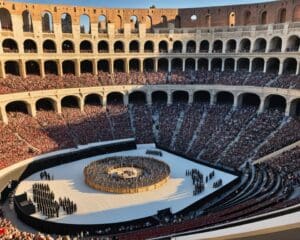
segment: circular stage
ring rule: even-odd
[[[123,156],[119,157],[111,157],[100,160],[94,161],[84,168],[85,183],[92,188],[101,191],[105,192],[122,194],[131,193],[137,193],[157,189],[167,182],[170,175],[170,167],[164,162],[149,157],[135,156]]]

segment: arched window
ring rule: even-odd
[[[152,29],[152,20],[151,16],[147,15],[149,16],[146,16],[146,29],[149,33]]]
[[[122,18],[119,14],[116,19],[116,24],[115,22],[116,30],[121,33],[123,29],[123,27]]]
[[[6,39],[2,42],[3,52],[6,53],[15,53],[19,52],[17,42],[15,40],[11,39]]]
[[[278,21],[279,23],[283,23],[286,22],[286,10],[287,9],[283,8],[279,10],[278,15]]]
[[[71,15],[67,13],[64,13],[63,15],[62,13],[61,20],[62,33],[72,33],[72,22]]]
[[[67,40],[65,40],[62,44],[62,52],[65,53],[71,53],[75,52],[74,49],[74,45],[71,41]]]
[[[51,13],[47,11],[46,11],[42,13],[42,32],[47,33],[52,33],[54,32],[53,23],[53,18]]]
[[[37,51],[37,46],[35,42],[32,40],[28,39],[26,41],[25,39],[23,46],[24,48],[24,52],[27,53],[36,53]]]
[[[175,18],[175,28],[181,28],[181,17],[177,15]]]
[[[130,19],[131,27],[131,31],[136,32],[138,29],[139,24],[137,16],[131,16]]]
[[[168,21],[166,16],[161,16],[161,27],[165,28],[168,27]]]
[[[90,17],[88,15],[84,14],[80,16],[80,33],[83,34],[91,34],[91,28]]]
[[[0,8],[0,31],[3,30],[8,31],[12,31],[13,29],[11,16],[10,12],[6,9],[4,8]]]
[[[300,5],[298,5],[294,8],[293,17],[293,21],[296,22],[300,22]]]
[[[101,33],[105,33],[107,30],[107,19],[105,15],[100,15],[98,19],[98,32]]]
[[[235,26],[236,22],[236,19],[235,12],[231,12],[229,16],[229,26],[231,27]]]
[[[260,24],[267,24],[267,11],[263,11],[261,14],[260,19]]]
[[[248,9],[246,12],[245,10],[244,17],[244,25],[249,25],[251,21],[251,13]]]
[[[43,51],[46,53],[55,53],[56,51],[56,46],[54,41],[50,40],[45,40],[43,44]]]
[[[23,31],[26,32],[33,32],[32,18],[30,12],[28,10],[24,10],[26,11],[23,11],[22,15],[23,23]]]

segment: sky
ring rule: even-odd
[[[267,2],[270,0],[209,0],[14,0],[14,2],[25,2],[36,3],[57,4],[61,4],[81,6],[109,7],[116,8],[147,8],[154,5],[158,8],[188,8],[199,7],[227,5],[239,4],[256,3]]]

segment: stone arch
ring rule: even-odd
[[[287,41],[286,50],[287,52],[294,51],[299,51],[300,43],[300,38],[296,35],[292,35],[291,37],[290,35]]]
[[[145,23],[146,25],[146,30],[147,32],[151,32],[152,28],[152,17],[148,15],[147,14]]]
[[[213,44],[213,52],[217,53],[221,53],[223,49],[223,42],[220,40],[215,40]]]
[[[9,11],[5,8],[0,8],[0,24],[1,28],[0,29],[6,31],[13,31],[13,27],[11,15]]]
[[[225,58],[224,66],[224,70],[227,71],[234,71],[235,67],[235,60],[232,58],[227,58],[226,60]]]
[[[254,58],[252,62],[252,67],[251,72],[263,72],[265,63],[265,60],[262,58]]]
[[[46,40],[43,43],[43,52],[46,53],[55,53],[56,51],[56,45],[54,41],[52,40],[48,40],[50,39]]]
[[[102,14],[102,16],[101,14],[98,18],[98,33],[105,33],[107,30],[107,18],[106,16]]]
[[[270,41],[269,51],[272,52],[281,52],[282,46],[282,41],[281,37],[275,36],[277,37],[273,37]]]
[[[196,42],[193,40],[189,40],[186,45],[186,52],[189,53],[195,53],[196,51]]]
[[[101,40],[100,42],[99,40],[98,47],[98,53],[108,53],[109,51],[109,43],[107,41],[103,40]]]
[[[7,114],[9,115],[9,113],[20,112],[27,114],[31,113],[30,112],[30,104],[28,102],[21,100],[17,100],[10,102],[5,105],[5,109]]]
[[[14,75],[16,76],[20,76],[20,74],[19,65],[17,61],[6,61],[5,64],[5,73],[8,74]]]
[[[199,60],[198,58],[198,70],[203,71],[203,70],[208,71],[208,68],[209,64],[208,59],[204,58],[200,58]]]
[[[234,101],[234,97],[232,93],[231,92],[221,91],[216,94],[216,101],[217,99],[216,103],[219,104],[228,104],[233,105]]]
[[[145,104],[147,103],[146,99],[146,95],[145,92],[141,91],[134,91],[129,94],[129,104]]]
[[[175,20],[174,24],[175,28],[181,28],[181,17],[177,15],[175,18]]]
[[[291,101],[289,113],[291,114],[289,115],[300,117],[300,98],[296,98],[298,99],[294,99]]]
[[[154,64],[154,59],[150,58],[146,59],[144,59],[143,66],[144,71],[147,72],[153,72],[155,67],[154,66],[155,62]]]
[[[242,52],[250,52],[251,46],[251,41],[247,38],[245,38],[241,40],[239,46],[239,51]]]
[[[285,112],[286,106],[286,100],[283,96],[274,94],[269,94],[265,99],[265,109],[275,109],[279,110],[283,112]]]
[[[137,16],[136,15],[132,15],[130,18],[131,28],[132,31],[136,32],[138,30],[139,26],[139,21]]]
[[[292,18],[294,22],[300,22],[300,5],[296,5],[293,12],[293,18]]]
[[[139,72],[140,70],[140,60],[138,59],[130,59],[129,62],[129,71],[132,72]]]
[[[62,42],[62,52],[65,53],[74,53],[75,51],[74,44],[73,42],[69,40],[66,40]]]
[[[125,52],[124,45],[125,44],[121,41],[116,41],[114,44],[114,52],[116,53],[121,52]]]
[[[38,62],[31,60],[28,61],[27,60],[25,65],[26,71],[26,75],[38,75],[39,77],[40,73],[40,67],[38,63]]]
[[[80,14],[80,33],[83,34],[91,34],[91,25],[90,16],[86,14],[82,14],[81,16]]]
[[[61,107],[64,108],[80,108],[80,98],[78,96],[72,95],[67,95],[69,96],[65,96],[61,99],[60,104],[61,102]]]
[[[235,12],[231,12],[229,15],[228,24],[231,28],[232,27],[236,25],[236,16]]]
[[[84,106],[88,105],[97,106],[102,106],[103,104],[102,96],[99,94],[95,93],[91,93],[87,95],[84,98]]]
[[[160,23],[161,27],[166,28],[168,27],[168,22],[167,17],[163,15],[162,17],[161,15],[161,22]]]
[[[297,63],[298,64],[296,59],[294,58],[286,58],[283,63],[283,74],[296,74],[297,67]]]
[[[236,40],[232,39],[231,39],[227,41],[226,46],[226,52],[235,52],[236,50],[236,44],[237,46]]]
[[[176,53],[181,53],[183,48],[183,46],[182,42],[177,40],[177,42],[176,40],[173,44],[173,52]]]
[[[166,92],[162,91],[153,91],[151,95],[153,105],[154,104],[167,104],[168,100],[168,94]]]
[[[266,23],[267,25],[267,20],[268,16],[267,11],[262,11],[260,15],[259,24],[265,25]]]
[[[32,16],[31,15],[29,11],[27,10],[26,10],[22,12],[23,28],[23,32],[33,32]]]
[[[237,65],[237,70],[242,71],[249,71],[250,60],[247,58],[240,58],[239,60],[238,58]]]
[[[243,24],[246,25],[250,25],[251,21],[251,12],[252,11],[246,10],[243,15],[244,16],[243,20]]]
[[[257,38],[254,43],[254,50],[252,51],[257,52],[265,52],[266,50],[267,43],[266,39],[262,38]]]
[[[136,40],[132,40],[131,42],[130,40],[129,47],[129,51],[132,52],[139,52],[140,48],[140,45],[138,41]]]
[[[63,60],[62,66],[63,74],[71,74],[75,75],[75,65],[74,61],[70,60],[65,60],[64,62]]]
[[[171,65],[171,70],[174,71],[182,71],[183,69],[183,60],[180,58],[174,58],[173,60],[172,58]]]
[[[83,40],[80,44],[80,52],[83,53],[92,53],[93,51],[93,47],[91,42],[87,40]]]
[[[190,71],[194,71],[195,69],[196,62],[194,58],[187,58],[185,61],[185,70]]]
[[[25,54],[26,53],[37,53],[37,45],[35,41],[31,39],[26,39],[23,44]]]
[[[107,105],[116,105],[120,104],[123,105],[124,103],[124,95],[120,92],[112,92],[107,95]]]
[[[168,51],[168,42],[164,40],[163,40],[159,42],[159,52],[162,53],[167,53]]]
[[[159,60],[158,58],[158,71],[163,72],[168,72],[169,68],[169,63],[168,59],[164,58],[160,58]]]
[[[45,61],[44,64],[44,68],[45,74],[51,74],[58,75],[58,71],[57,62],[52,60],[47,60],[49,61]]]
[[[273,73],[278,74],[279,70],[280,62],[278,58],[270,58],[267,60],[267,64],[266,62],[267,66],[266,71],[269,73]]]
[[[154,52],[154,45],[153,41],[149,41],[151,40],[147,41],[144,43],[144,52]]]
[[[187,104],[189,99],[189,93],[186,91],[181,90],[177,90],[173,92],[172,93],[172,103],[183,103]]]
[[[114,61],[114,71],[117,72],[125,72],[125,60],[123,59],[117,59],[115,60]]]
[[[88,73],[93,74],[93,64],[91,60],[84,60],[80,62],[80,71],[83,75],[83,73]]]
[[[210,93],[211,92],[200,90],[198,91],[196,91],[193,96],[193,102],[196,103],[202,103],[202,102],[206,103],[210,103],[211,98]]]
[[[214,71],[221,71],[222,67],[222,59],[220,58],[215,58],[211,60],[211,70]]]
[[[41,98],[37,100],[36,99],[35,106],[36,110],[39,111],[54,111],[56,110],[56,106],[57,104],[55,100],[51,98]]]
[[[109,61],[105,59],[102,59],[98,61],[97,66],[98,72],[109,72]]]
[[[202,52],[209,52],[209,45],[210,45],[209,41],[205,40],[204,40],[200,42],[199,51]]]
[[[286,21],[286,8],[282,8],[278,10],[278,15],[277,22],[280,23],[285,23]]]
[[[246,106],[251,106],[256,108],[257,109],[259,108],[261,100],[259,96],[257,94],[251,93],[243,93],[238,96],[238,105],[243,107]]]
[[[3,52],[6,53],[18,53],[19,51],[17,42],[13,39],[8,38],[8,39],[3,40],[2,44]]]
[[[115,25],[116,29],[118,32],[122,32],[123,26],[123,21],[121,16],[119,15],[117,15]]]
[[[48,11],[44,11],[42,14],[42,32],[47,33],[52,33],[54,32],[53,19],[52,13],[51,13]]]
[[[70,14],[68,13],[63,13],[61,16],[61,25],[62,33],[72,33],[72,18]]]

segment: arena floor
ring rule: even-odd
[[[145,154],[147,149],[154,149],[154,145],[139,145],[137,150],[126,151],[94,157],[63,165],[47,169],[47,172],[54,176],[54,181],[40,181],[40,174],[36,173],[20,183],[16,191],[16,195],[26,192],[31,199],[32,197],[32,184],[36,182],[45,182],[49,184],[50,188],[55,194],[56,201],[60,197],[68,197],[77,204],[77,212],[71,215],[66,215],[61,213],[59,218],[48,219],[51,221],[78,224],[78,223],[93,224],[112,223],[126,221],[149,216],[156,214],[159,209],[171,208],[172,213],[175,213],[197,201],[217,190],[212,187],[213,182],[221,178],[223,181],[223,186],[234,180],[236,176],[217,170],[215,170],[215,176],[207,185],[204,192],[193,197],[193,186],[191,177],[184,175],[187,169],[198,168],[206,177],[213,169],[187,160],[178,156],[162,151],[164,156],[155,158],[163,161],[170,165],[171,171],[170,178],[167,183],[160,188],[155,190],[134,194],[117,194],[100,192],[89,187],[84,183],[83,168],[91,162],[100,159],[110,156],[150,156]],[[40,213],[35,213],[34,217],[45,219]]]

